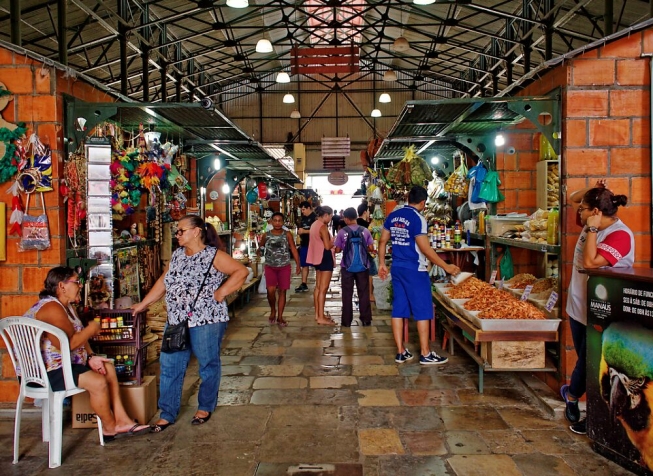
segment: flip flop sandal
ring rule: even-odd
[[[288,322],[284,320],[285,321],[277,321],[277,324],[281,327],[287,327],[288,323]]]
[[[149,425],[139,430],[136,430],[136,427],[143,426],[137,423],[131,429],[126,432],[121,432],[114,435],[103,435],[104,441],[106,442],[110,442],[121,438],[137,436],[142,434],[151,432],[151,428]]]
[[[193,425],[201,425],[209,421],[212,415],[213,414],[209,411],[207,416],[203,417],[194,416],[191,421],[192,426]]]
[[[276,318],[269,318],[268,321],[270,325],[274,325],[276,322]]]

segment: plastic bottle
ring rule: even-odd
[[[485,211],[480,211],[478,217],[478,233],[482,235],[486,234],[485,221]]]
[[[462,245],[461,246],[462,239],[460,222],[458,219],[455,224],[454,231],[454,248],[459,249]]]
[[[557,208],[553,208],[549,212],[547,220],[547,243],[550,245],[556,245],[557,243],[558,232],[559,220],[559,213]]]

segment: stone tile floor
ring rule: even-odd
[[[162,433],[119,440],[100,448],[95,430],[73,430],[65,423],[62,467],[48,470],[47,445],[40,440],[40,412],[25,412],[21,435],[21,460],[12,466],[13,421],[10,412],[3,412],[0,422],[0,475],[199,475],[260,476],[303,475],[363,476],[584,475],[609,476],[632,474],[593,452],[587,438],[570,433],[560,411],[547,412],[521,378],[524,374],[494,373],[485,376],[485,394],[477,393],[477,366],[461,351],[444,366],[423,367],[415,360],[401,365],[394,364],[395,350],[391,333],[389,312],[375,309],[372,327],[331,328],[314,324],[311,293],[295,294],[291,286],[285,316],[290,326],[283,328],[268,325],[269,309],[264,295],[256,295],[230,324],[223,345],[223,374],[218,407],[212,420],[200,427],[189,425],[195,409],[199,379],[196,362],[190,365],[186,379],[182,411],[177,423]],[[326,307],[339,322],[340,292],[338,277],[335,273]],[[417,354],[417,334],[411,326],[409,348]],[[554,392],[539,390],[555,403]],[[440,353],[439,342],[433,346]]]

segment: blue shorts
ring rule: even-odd
[[[308,247],[300,246],[299,251],[300,261],[300,265],[302,268],[311,266],[313,265],[307,263],[306,260],[308,252]]]
[[[414,320],[430,320],[434,318],[431,288],[428,272],[424,271],[420,272],[406,268],[395,267],[391,268],[391,273],[393,296],[392,318],[407,318],[412,315]]]

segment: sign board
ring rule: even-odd
[[[342,171],[333,171],[328,175],[327,180],[333,185],[340,186],[346,184],[348,181],[348,177],[346,173]]]

